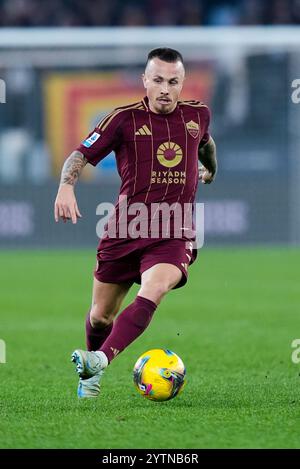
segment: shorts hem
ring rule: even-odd
[[[94,272],[93,277],[100,282],[105,283],[117,284],[128,283],[137,283],[137,279],[126,279],[118,280],[117,278],[113,278],[107,277],[104,275],[99,274],[96,272]]]

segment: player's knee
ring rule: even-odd
[[[107,313],[104,308],[99,307],[96,305],[94,305],[90,313],[90,321],[91,325],[93,328],[102,329],[106,327],[111,323],[113,319],[110,314]]]
[[[107,327],[112,322],[111,318],[101,317],[96,317],[90,316],[90,322],[92,327],[96,329],[103,329]]]
[[[164,281],[160,282],[156,282],[150,281],[144,283],[143,288],[144,292],[151,292],[151,295],[156,298],[156,301],[159,302],[163,297],[170,289],[171,287],[169,283],[169,282]]]

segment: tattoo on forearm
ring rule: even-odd
[[[198,152],[198,156],[200,161],[205,167],[207,169],[214,174],[216,173],[217,169],[216,147],[214,140],[213,141],[212,136],[209,141],[201,148],[199,148]]]
[[[64,164],[61,175],[61,179],[60,184],[66,184],[75,185],[80,175],[82,170],[88,161],[80,151],[74,151],[67,159]]]

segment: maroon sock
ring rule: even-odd
[[[101,347],[99,347],[100,351],[104,352],[107,357],[109,362],[119,353],[122,351],[139,336],[140,336],[150,323],[153,314],[157,306],[154,302],[140,296],[137,296],[134,302],[129,305],[118,317],[114,322],[113,330]]]
[[[104,328],[95,328],[91,326],[90,319],[90,312],[88,312],[86,319],[86,338],[87,350],[90,351],[94,351],[98,350],[105,341],[111,332],[113,327],[113,323],[110,324]]]

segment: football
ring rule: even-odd
[[[153,401],[164,401],[172,399],[181,392],[185,384],[185,378],[186,372],[184,364],[180,357],[175,353],[167,349],[152,349],[142,354],[137,361],[134,367],[133,376],[135,386],[139,393],[146,398]]]

